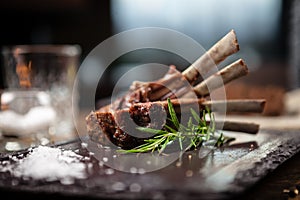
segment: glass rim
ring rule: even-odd
[[[4,46],[2,49],[2,54],[5,55],[15,53],[21,54],[32,53],[52,53],[64,55],[69,56],[77,56],[81,54],[81,47],[77,44],[31,44],[25,45],[16,45]]]

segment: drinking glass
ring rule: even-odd
[[[75,137],[75,127],[73,121],[73,115],[72,108],[77,108],[71,105],[77,103],[76,99],[72,98],[73,89],[73,85],[79,63],[81,52],[81,48],[77,45],[50,45],[22,45],[6,47],[2,49],[5,88],[2,92],[0,98],[1,102],[0,115],[0,132],[4,150],[13,151],[22,149],[40,144],[46,144],[50,142],[56,142],[70,139]]]

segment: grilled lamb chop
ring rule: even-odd
[[[204,80],[197,84],[200,75],[205,75],[216,65],[217,65],[229,56],[239,50],[239,46],[236,37],[235,32],[232,30],[219,41],[182,73],[176,70],[176,66],[170,66],[169,70],[164,77],[156,81],[150,82],[141,82],[137,81],[133,82],[126,94],[110,104],[90,113],[86,117],[87,127],[88,133],[91,139],[101,144],[108,145],[112,147],[117,146],[123,149],[131,149],[144,143],[145,139],[153,137],[153,135],[140,132],[136,128],[137,126],[161,129],[165,125],[168,114],[167,103],[166,99],[170,99],[179,118],[190,110],[190,107],[196,105],[195,109],[201,112],[206,106],[211,106],[213,102],[210,102],[208,98],[211,91],[235,79],[248,74],[248,69],[244,61],[240,59]],[[249,102],[243,103],[231,102],[225,102],[229,109],[234,110],[250,112],[262,112],[264,105],[264,100],[249,104],[253,106],[255,104],[255,109],[248,106],[244,109],[243,105],[248,105]],[[248,131],[250,133],[257,133],[258,129],[258,125],[254,124],[243,124],[244,126],[238,123],[230,123],[225,121],[223,129]],[[217,103],[222,104],[222,102],[214,102],[217,107]],[[247,130],[241,129],[246,126]]]
[[[169,117],[168,105],[167,101],[154,101],[156,102],[136,103],[131,105],[130,108],[120,109],[113,112],[92,111],[86,118],[88,130],[89,134],[93,141],[103,144],[108,145],[111,143],[124,149],[131,149],[142,144],[144,140],[153,137],[153,135],[142,132],[137,129],[138,126],[143,127],[148,127],[158,129],[162,129],[167,122],[167,117]],[[224,107],[225,103],[227,107],[227,112],[243,112],[260,113],[263,111],[265,104],[265,100],[261,99],[255,100],[232,100],[224,102],[225,101],[207,101],[203,99],[193,100],[195,99],[172,99],[171,102],[179,119],[184,115],[188,116],[190,109],[194,107],[194,111],[198,109],[200,114],[207,107],[211,108],[214,107],[216,112]],[[249,133],[257,133],[259,127],[255,124],[230,122],[225,122],[221,128],[224,130],[238,131],[242,130]],[[220,123],[217,122],[217,128]]]

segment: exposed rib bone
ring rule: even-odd
[[[223,110],[226,105],[226,111],[229,112],[237,112],[256,113],[262,113],[264,109],[266,101],[264,100],[266,99],[234,99],[236,100],[232,100],[220,101],[222,100],[206,101],[202,102],[202,105],[207,106],[211,109],[213,108],[213,112],[223,111]]]
[[[216,129],[220,129],[230,131],[238,132],[242,132],[252,134],[257,134],[259,130],[259,125],[255,123],[239,122],[227,121],[223,121],[225,122],[216,122]]]
[[[232,112],[255,113],[262,113],[264,109],[265,105],[265,100],[263,99],[242,99],[230,100],[222,101],[224,100],[214,101],[209,101],[202,99],[171,99],[171,102],[177,114],[180,114],[186,112],[190,112],[190,108],[196,105],[198,105],[200,111],[204,109],[205,109],[206,105],[212,112],[220,112],[225,111],[224,109],[225,107],[227,112]],[[154,101],[156,102],[138,103],[132,104],[131,108],[137,108],[150,109],[151,106],[160,106],[164,108],[166,110],[168,110],[168,102],[166,101]]]
[[[247,66],[243,60],[241,59],[240,59],[224,68],[218,72],[212,75],[194,87],[194,90],[197,95],[201,97],[209,95],[213,90],[218,88],[226,84],[231,81],[240,77],[248,74],[248,70]]]
[[[236,34],[234,30],[232,30],[228,33],[222,38],[203,55],[197,60],[188,68],[182,73],[185,78],[192,84],[196,81],[199,76],[200,75],[204,75],[208,72],[216,65],[217,65],[224,60],[229,56],[239,51],[239,45],[237,39]]]
[[[210,70],[217,64],[218,64],[230,55],[238,51],[239,47],[235,32],[236,31],[232,30],[228,33],[213,46],[203,55],[182,73],[176,70],[175,66],[170,66],[170,69],[166,75],[162,78],[156,81],[152,82],[133,82],[128,93],[125,96],[113,103],[114,105],[106,107],[106,108],[114,110],[122,108],[127,107],[132,103],[136,102],[146,102],[151,101],[164,100],[168,98],[174,98],[174,91],[179,99],[178,92],[179,91],[189,90],[198,78],[200,74],[202,75],[207,73]],[[134,102],[131,100],[135,98]]]

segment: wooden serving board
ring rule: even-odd
[[[201,149],[186,152],[182,155],[180,166],[177,161],[164,168],[147,173],[130,173],[114,170],[107,173],[109,167],[105,165],[99,165],[99,161],[82,146],[82,142],[86,142],[89,146],[92,143],[86,138],[69,142],[59,145],[65,149],[71,149],[91,158],[87,163],[92,166],[88,173],[88,178],[77,180],[71,185],[64,185],[57,181],[53,182],[30,180],[25,180],[21,178],[17,178],[8,173],[0,172],[0,191],[14,196],[18,195],[24,197],[48,199],[58,198],[65,199],[140,199],[232,199],[254,185],[260,180],[298,152],[300,149],[300,131],[288,131],[262,130],[256,135],[251,135],[243,133],[224,132],[224,134],[236,137],[236,140],[227,147],[206,151]],[[2,155],[0,160],[9,160],[12,156]],[[26,153],[26,151],[18,153]]]

